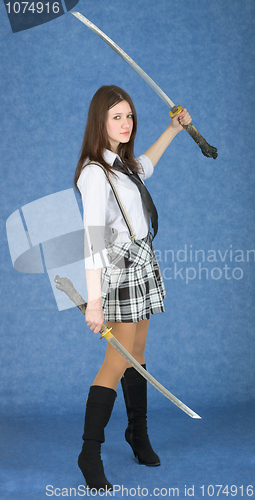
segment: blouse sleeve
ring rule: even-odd
[[[142,180],[144,180],[150,177],[153,173],[154,169],[153,165],[151,161],[147,156],[143,154],[137,158],[141,169],[139,173],[139,174]]]
[[[84,242],[85,264],[85,269],[97,269],[105,267],[109,265],[107,254],[105,247],[105,238],[106,216],[109,194],[109,186],[103,170],[99,167],[95,165],[90,165],[85,167],[80,176],[78,182],[78,187],[81,194],[83,206],[84,232]]]

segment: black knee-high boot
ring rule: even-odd
[[[78,464],[84,476],[87,485],[90,489],[103,490],[112,489],[112,485],[106,479],[104,472],[103,464],[101,458],[101,443],[105,442],[104,430],[110,418],[116,396],[116,393],[113,389],[99,386],[91,386],[86,406],[84,433],[82,437],[84,441],[81,453],[78,458]]]
[[[133,367],[126,369],[121,381],[127,411],[128,421],[128,426],[125,432],[125,438],[132,448],[135,456],[138,459],[139,463],[149,466],[156,466],[160,465],[160,460],[157,454],[153,450],[150,443],[147,431],[147,381]],[[146,365],[141,365],[145,368],[146,368]]]

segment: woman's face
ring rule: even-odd
[[[111,146],[111,150],[116,153],[119,143],[127,143],[129,140],[132,132],[133,126],[133,115],[132,110],[130,106],[127,101],[122,101],[108,110],[107,114],[106,123],[106,130],[108,137],[109,142]]]

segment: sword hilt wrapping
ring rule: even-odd
[[[192,124],[186,125],[182,125],[181,123],[182,126],[192,138],[198,145],[204,155],[204,156],[215,159],[218,157],[217,148],[210,146],[207,142],[198,131]],[[180,113],[183,109],[181,105],[179,105],[171,108],[169,115],[172,118]]]
[[[190,125],[182,125],[183,127],[197,144],[200,148],[204,156],[211,158],[216,159],[218,155],[217,150],[218,149],[208,144],[207,142],[198,131],[192,124],[188,124]]]

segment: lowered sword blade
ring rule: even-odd
[[[191,418],[201,419],[201,417],[183,403],[171,393],[161,384],[146,370],[145,370],[111,333],[110,328],[109,330],[104,323],[100,331],[101,337],[105,337],[108,342],[135,368],[138,372],[160,392],[183,411],[188,414]],[[56,288],[66,293],[68,296],[85,315],[87,305],[81,295],[77,292],[72,283],[69,279],[64,277],[60,277],[56,274],[54,281],[57,283]]]
[[[176,106],[173,102],[163,91],[135,62],[131,57],[127,54],[112,40],[103,32],[95,25],[84,16],[76,11],[71,11],[71,15],[72,14],[95,33],[115,51],[152,89],[160,98],[171,110],[171,117],[178,113],[182,110],[182,106]],[[210,146],[207,142],[193,125],[192,123],[188,125],[183,125],[183,127],[198,145],[205,156],[216,159],[218,155],[217,152],[217,148]]]
[[[144,378],[148,381],[160,392],[183,411],[193,418],[200,419],[202,418],[177,398],[161,384],[146,370],[136,361],[133,357],[111,333],[108,329],[103,334],[102,332],[102,337],[105,337],[110,344],[139,372]]]

